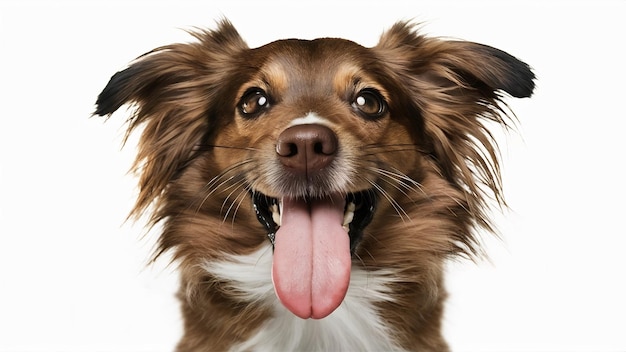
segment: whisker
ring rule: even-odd
[[[217,175],[213,177],[210,181],[206,183],[200,193],[201,194],[208,191],[199,203],[195,213],[199,212],[203,205],[208,199],[210,196],[219,190],[225,185],[233,181],[233,179],[238,178],[241,183],[241,173],[237,173],[230,175],[232,176],[227,177],[228,174],[233,172],[239,168],[243,168],[243,167],[251,162],[250,158],[232,165]],[[229,187],[224,190],[225,191],[229,190],[232,187]]]
[[[430,152],[425,150],[417,145],[415,144],[400,143],[398,144],[375,144],[367,145],[362,148],[365,150],[373,150],[370,152],[363,155],[366,156],[370,156],[382,153],[401,152],[411,151],[418,152],[424,154],[430,154]]]
[[[359,261],[361,265],[365,270],[367,273],[368,271],[368,267],[364,261],[358,253],[358,252],[355,251],[353,255]],[[373,259],[373,257],[370,252],[366,249],[365,248],[366,253]]]
[[[410,185],[404,182],[403,175],[394,173],[384,169],[376,167],[367,167],[367,169],[383,177],[382,180],[396,189],[403,194],[408,197],[409,196],[406,191],[413,189]]]
[[[396,181],[403,186],[408,190],[413,189],[406,182],[413,186],[421,192],[426,198],[431,198],[431,195],[427,194],[422,185],[422,184],[403,174],[399,170],[392,168],[396,172],[392,172],[381,168],[376,168],[370,167],[370,171],[371,170],[378,173],[379,175],[387,177]],[[459,206],[468,211],[467,207],[455,196],[447,194],[448,193],[446,190],[446,196],[452,200]],[[404,194],[408,198],[414,201],[407,193],[401,190],[397,187],[394,187]],[[391,184],[388,180],[387,183]]]
[[[230,189],[233,189],[226,197],[224,200],[220,209],[220,214],[223,213],[225,207],[231,196],[237,191],[238,187],[244,185],[246,181],[243,179],[230,186],[224,191],[226,191]],[[237,201],[241,194],[241,192],[240,192],[231,203],[229,207],[227,209],[223,219],[223,222],[225,222],[233,207]]]
[[[426,194],[421,183],[413,179],[394,167],[392,167],[393,172],[385,170],[386,171],[396,176],[404,182],[405,181],[419,189],[426,195]]]
[[[372,167],[368,167],[368,169],[380,175],[381,176],[383,176],[379,179],[397,190],[407,197],[409,197],[408,192],[407,194],[406,190],[410,190],[410,187],[404,183],[400,181],[399,181],[391,175],[385,173],[384,170],[377,168]],[[400,185],[404,185],[406,187],[401,188]]]
[[[240,192],[235,199],[233,203],[237,202],[237,206],[235,208],[233,212],[231,226],[232,227],[234,228],[235,223],[236,215],[238,212],[249,191],[246,187],[243,187],[243,188]]]
[[[376,182],[370,181],[369,182],[372,186],[374,188],[390,203],[403,222],[406,222],[405,218],[405,216],[407,220],[410,220],[411,218],[401,206],[390,196],[386,190],[378,184]]]
[[[207,151],[211,149],[211,148],[232,149],[236,150],[255,151],[259,151],[260,149],[259,148],[249,147],[230,146],[222,145],[201,144],[194,146],[193,151]]]
[[[228,174],[228,173],[249,163],[253,161],[250,159],[246,159],[234,164],[227,168],[219,174],[214,177],[207,183],[205,187],[210,187],[221,179]]]

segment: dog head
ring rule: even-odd
[[[281,40],[251,50],[229,22],[223,21],[215,31],[194,32],[197,42],[164,46],[142,56],[124,70],[115,74],[98,98],[96,115],[109,115],[128,102],[136,105],[129,123],[129,133],[141,125],[143,129],[135,169],[140,177],[140,191],[134,214],[140,214],[152,204],[152,222],[165,222],[159,251],[172,250],[191,276],[199,276],[198,263],[228,253],[246,253],[268,242],[274,246],[273,280],[277,296],[286,307],[300,317],[322,318],[338,307],[347,291],[353,258],[372,268],[401,265],[393,257],[413,257],[418,250],[436,258],[454,253],[472,254],[479,250],[471,228],[476,224],[490,228],[485,212],[489,197],[502,201],[496,147],[485,125],[486,120],[507,124],[501,102],[503,92],[515,97],[529,97],[532,92],[534,75],[526,64],[498,49],[470,42],[442,40],[420,36],[408,23],[399,23],[383,34],[377,46],[368,48],[343,39]],[[394,236],[402,227],[409,236]]]

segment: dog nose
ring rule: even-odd
[[[277,154],[282,164],[294,173],[311,175],[323,169],[331,163],[337,153],[338,145],[337,135],[329,128],[325,126],[317,124],[304,124],[290,127],[285,130],[279,135],[276,147]]]

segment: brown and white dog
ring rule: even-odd
[[[128,133],[142,127],[135,168],[141,187],[133,214],[150,213],[152,224],[163,224],[156,256],[170,251],[181,270],[180,296],[185,327],[179,351],[242,350],[280,351],[393,350],[443,351],[448,348],[441,332],[441,321],[446,294],[443,286],[444,260],[457,256],[474,257],[481,252],[475,230],[493,228],[487,215],[490,199],[503,204],[496,145],[487,127],[494,122],[507,126],[508,116],[503,96],[530,97],[534,88],[534,75],[526,64],[501,50],[471,42],[444,40],[421,36],[410,23],[398,23],[384,33],[375,47],[367,48],[344,39],[280,40],[251,50],[228,21],[221,21],[217,30],[193,32],[196,42],[163,46],[138,58],[129,67],[115,74],[98,98],[95,115],[110,115],[128,102],[136,107],[128,122]]]

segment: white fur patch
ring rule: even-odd
[[[293,120],[289,125],[290,126],[300,125],[307,124],[317,124],[326,126],[330,126],[330,122],[313,112],[309,112],[305,117],[300,117]]]
[[[233,351],[399,351],[392,338],[392,334],[378,315],[374,302],[391,301],[390,290],[387,284],[393,282],[394,275],[387,271],[377,271],[369,272],[362,269],[353,267],[348,291],[342,304],[328,317],[318,320],[299,318],[282,306],[275,294],[271,278],[272,248],[268,245],[249,255],[243,256],[232,256],[221,262],[205,262],[204,269],[213,274],[230,282],[233,288],[240,293],[239,300],[253,301],[273,307],[274,315],[264,323],[250,339],[233,347]]]

